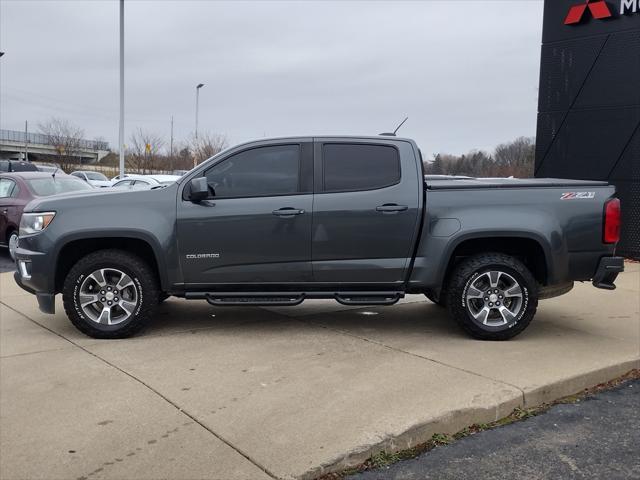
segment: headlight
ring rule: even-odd
[[[24,213],[21,218],[19,233],[20,236],[24,235],[28,235],[41,232],[49,225],[55,216],[55,212],[44,212],[42,213]]]

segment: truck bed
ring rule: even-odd
[[[524,179],[512,178],[481,178],[446,176],[431,176],[427,175],[425,178],[425,188],[429,190],[457,189],[514,188],[522,188],[545,187],[557,188],[562,187],[570,188],[583,187],[604,187],[609,184],[605,181],[578,180],[547,178]]]

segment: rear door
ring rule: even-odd
[[[413,145],[406,141],[324,139],[314,143],[314,182],[315,188],[312,247],[314,281],[326,283],[379,284],[398,284],[403,282],[412,254],[419,223],[422,190],[422,179]]]
[[[191,289],[233,284],[284,284],[294,282],[308,282],[312,280],[311,261],[311,222],[313,198],[312,143],[309,139],[282,143],[273,142],[236,150],[204,171],[211,194],[209,199],[196,204],[183,198],[178,203],[178,243],[185,281]]]
[[[18,224],[16,218],[17,201],[16,198],[19,192],[19,188],[14,180],[12,179],[0,177],[0,244],[7,244],[10,231],[18,229]]]

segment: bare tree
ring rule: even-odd
[[[535,159],[535,141],[533,138],[521,137],[511,142],[499,145],[496,149],[494,156],[497,166],[503,175],[513,175],[519,177],[528,177],[532,176]]]
[[[193,158],[193,166],[194,166],[206,160],[223,150],[229,145],[225,135],[205,133],[200,135],[197,139],[193,138],[191,142],[190,148]]]
[[[527,178],[533,175],[535,156],[535,138],[520,137],[514,141],[502,144],[496,147],[494,154],[490,155],[485,152],[475,150],[459,156],[442,153],[435,155],[434,160],[425,164],[425,173],[433,174],[466,175],[480,177],[505,177],[512,176],[522,178]]]
[[[130,137],[130,144],[127,149],[126,156],[127,167],[139,173],[144,174],[150,173],[154,170],[164,169],[166,159],[160,154],[165,142],[159,135],[138,128]]]
[[[56,152],[55,157],[56,163],[67,173],[72,169],[75,164],[80,163],[81,155],[81,148],[84,135],[84,131],[64,119],[53,117],[45,122],[39,124],[38,127],[42,134],[46,135],[48,144],[53,146]]]

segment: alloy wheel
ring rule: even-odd
[[[113,268],[103,268],[94,271],[83,280],[78,293],[78,302],[84,314],[94,322],[106,325],[117,325],[129,319],[138,307],[140,296],[136,285],[131,277],[120,270]]]
[[[523,291],[521,286],[514,277],[502,271],[492,269],[481,274],[474,279],[466,290],[465,297],[467,309],[476,323],[486,327],[501,327],[509,325],[516,321],[523,308]]]

